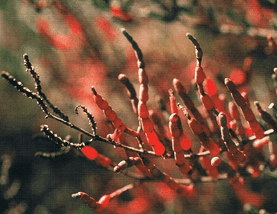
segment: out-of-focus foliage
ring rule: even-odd
[[[172,87],[172,79],[176,77],[182,81],[191,94],[194,94],[192,83],[195,65],[194,50],[186,36],[187,31],[191,33],[198,39],[204,52],[203,65],[206,75],[216,80],[220,93],[226,96],[226,90],[223,84],[224,77],[230,77],[235,80],[242,70],[245,58],[249,56],[253,57],[250,76],[240,89],[248,91],[251,101],[258,100],[264,107],[277,100],[271,78],[272,68],[277,67],[276,55],[268,53],[266,35],[271,34],[276,40],[276,1],[256,0],[241,0],[229,1],[210,0],[206,1],[190,0],[144,0],[140,1],[122,0],[12,0],[0,2],[0,67],[20,80],[29,88],[33,88],[33,82],[23,66],[22,54],[27,53],[40,76],[43,89],[53,103],[66,113],[76,125],[88,128],[86,116],[74,114],[74,107],[79,104],[85,104],[95,116],[98,126],[98,130],[103,136],[112,132],[112,128],[93,101],[91,89],[92,84],[107,100],[129,127],[137,128],[137,119],[133,112],[124,88],[116,78],[121,73],[125,73],[138,89],[136,57],[132,48],[121,33],[121,27],[126,28],[136,40],[143,52],[150,83],[150,94],[149,109],[158,109],[157,94],[168,103],[168,89]],[[8,181],[0,184],[0,213],[94,213],[80,202],[72,199],[70,194],[82,190],[91,193],[97,198],[130,182],[130,178],[115,174],[82,157],[78,156],[71,150],[67,155],[50,159],[34,157],[36,151],[56,151],[57,147],[41,135],[39,129],[40,125],[46,123],[54,130],[64,136],[70,134],[75,141],[78,137],[77,133],[50,120],[46,120],[40,109],[34,101],[28,100],[15,91],[8,83],[0,81],[0,143],[1,169],[4,168],[4,162],[10,160],[11,164],[8,171]],[[143,184],[141,188],[123,194],[110,205],[103,213],[162,213],[243,213],[243,204],[231,189],[227,180],[218,182],[198,185],[199,198],[192,200],[182,199],[161,184]],[[272,172],[248,181],[249,190],[266,196],[262,207],[269,212],[277,212],[275,195],[276,187],[276,173]],[[113,148],[99,143],[96,148],[117,162],[121,160]],[[15,187],[15,195],[9,195],[10,187]]]

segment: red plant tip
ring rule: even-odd
[[[203,84],[205,90],[207,94],[211,95],[212,96],[216,95],[217,94],[217,90],[215,82],[211,79],[213,78],[207,77],[206,78]]]
[[[89,146],[85,146],[85,147],[81,149],[81,151],[87,158],[91,160],[95,160],[97,158],[98,154],[97,149],[96,151],[93,147]]]
[[[178,138],[182,132],[181,122],[179,116],[175,113],[174,113],[170,115],[169,120],[169,130],[173,138]]]
[[[227,126],[227,120],[226,115],[222,112],[220,112],[218,116],[218,119],[220,123],[220,125],[224,127]]]
[[[82,200],[82,202],[83,202],[89,206],[89,207],[93,209],[97,208],[98,204],[98,202],[95,202],[97,201],[86,193],[84,192],[79,192],[75,194],[72,194],[73,199],[74,198],[78,198]]]
[[[270,109],[276,109],[276,107],[274,103],[272,103],[267,107]]]
[[[229,78],[225,78],[224,82],[227,87],[230,91],[233,91],[235,89],[236,91],[236,86],[233,81]]]
[[[118,76],[118,80],[122,81],[123,83],[127,82],[125,81],[126,79],[126,75],[124,74],[119,74]]]
[[[109,204],[111,197],[110,195],[103,195],[99,200],[97,203],[97,205],[95,209],[98,211],[100,211],[107,207],[108,203]]]
[[[179,120],[179,116],[175,113],[174,113],[170,115],[169,120],[169,121],[173,122],[177,122]]]
[[[77,192],[79,193],[75,193],[71,195],[72,198],[76,198],[77,199],[82,198],[80,197],[84,194],[81,192]]]
[[[122,170],[123,166],[119,165],[114,167],[114,172],[117,173],[118,173]],[[126,168],[128,167],[124,165],[124,168]],[[125,160],[125,162],[126,162],[126,161]]]
[[[199,46],[199,44],[195,38],[189,33],[186,33],[187,38],[196,46]]]
[[[256,106],[258,110],[262,110],[260,103],[258,101],[254,101],[254,105]]]
[[[241,95],[245,100],[247,105],[250,106],[249,98],[248,93],[244,91],[244,92],[241,93]]]
[[[173,80],[173,85],[175,89],[178,93],[186,93],[186,91],[184,87],[181,83],[179,79],[175,78]]]
[[[230,128],[234,130],[236,130],[238,126],[237,127],[237,122],[234,120],[233,120],[229,122]]]
[[[261,149],[268,144],[268,143],[270,139],[270,138],[271,137],[268,136],[264,137],[265,138],[255,140],[252,145],[253,145],[253,147],[257,149]]]
[[[174,78],[173,81],[173,85],[175,85],[179,80],[176,78]]]
[[[269,34],[268,33],[267,40],[272,40],[272,36],[273,35]]]
[[[232,80],[229,78],[225,78],[224,81],[225,85],[226,85]]]
[[[91,89],[94,95],[97,96],[97,93],[93,85],[92,87],[91,85]]]
[[[213,157],[211,160],[211,166],[214,166],[215,167],[220,165],[221,161],[221,159],[220,158],[216,156],[217,157]]]

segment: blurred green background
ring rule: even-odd
[[[276,14],[277,2],[267,0],[228,1],[210,0],[206,1],[188,0],[144,0],[140,1],[124,0],[20,0],[0,1],[0,63],[2,71],[6,71],[34,91],[34,83],[30,75],[25,70],[22,55],[28,53],[31,62],[40,76],[42,89],[51,101],[69,116],[70,120],[76,125],[89,130],[86,117],[82,114],[74,114],[75,105],[84,104],[94,114],[98,127],[98,133],[104,136],[113,131],[112,127],[105,119],[103,113],[94,105],[90,88],[92,84],[100,94],[107,99],[113,108],[129,127],[136,129],[138,123],[123,86],[117,79],[119,73],[125,73],[138,89],[137,66],[134,51],[121,33],[121,28],[125,28],[138,43],[143,52],[150,83],[150,100],[148,104],[149,109],[158,109],[157,100],[158,95],[168,103],[168,89],[172,87],[172,78],[179,78],[189,90],[193,90],[192,83],[195,65],[194,47],[186,37],[188,31],[197,38],[204,52],[203,65],[206,75],[214,79],[221,94],[228,96],[222,80],[226,77],[233,77],[234,71],[242,70],[245,57],[253,57],[250,75],[240,89],[248,91],[251,102],[258,100],[263,108],[276,101],[275,87],[271,78],[273,68],[277,66],[276,52],[270,52],[266,38],[269,33],[276,39]],[[37,151],[54,151],[58,148],[40,134],[40,124],[46,124],[63,138],[69,133],[75,142],[78,138],[78,132],[49,119],[45,119],[44,115],[34,100],[30,100],[23,96],[3,79],[0,83],[0,135],[1,175],[5,174],[4,167],[8,168],[8,181],[0,181],[0,213],[96,213],[80,201],[71,198],[71,194],[80,191],[88,192],[97,199],[103,194],[111,192],[135,180],[113,173],[95,163],[77,155],[73,150],[62,156],[48,159],[34,156]],[[193,200],[183,199],[171,192],[167,198],[158,194],[158,187],[149,183],[142,184],[140,188],[124,193],[108,208],[101,212],[106,213],[243,213],[243,204],[236,196],[227,180],[213,183],[197,184],[198,199]],[[276,187],[276,173],[266,172],[259,178],[246,180],[249,190],[267,196],[261,208],[270,212],[277,212],[275,193]],[[95,147],[118,163],[122,158],[111,146],[96,143]],[[142,202],[137,199],[148,198]]]

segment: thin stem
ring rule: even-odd
[[[110,194],[111,198],[115,197],[121,194],[126,191],[131,189],[135,187],[135,184],[129,184],[117,190]]]
[[[68,126],[71,128],[76,130],[92,138],[94,142],[95,141],[99,141],[107,143],[117,147],[119,147],[132,151],[139,153],[144,154],[155,156],[159,157],[155,153],[151,151],[143,150],[128,146],[123,144],[117,143],[114,142],[102,137],[98,135],[95,135],[95,136],[91,133],[81,128],[76,126],[72,123],[64,120],[50,113],[45,117],[47,117],[51,118]]]
[[[71,128],[76,130],[88,136],[93,138],[94,140],[96,136],[95,136],[91,133],[81,128],[76,126],[70,122],[56,116],[50,113],[46,115],[46,118],[51,118],[68,126]]]

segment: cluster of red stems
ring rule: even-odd
[[[41,130],[46,136],[61,147],[61,151],[50,153],[41,152],[37,154],[48,157],[53,157],[66,153],[73,147],[81,151],[83,155],[104,167],[110,169],[117,173],[123,173],[142,182],[153,181],[163,182],[170,188],[184,197],[193,197],[195,180],[210,181],[221,179],[227,179],[241,197],[252,196],[244,185],[244,177],[240,173],[239,169],[244,168],[251,177],[258,177],[267,166],[273,171],[277,166],[277,149],[268,136],[277,132],[277,123],[270,114],[263,110],[257,101],[255,105],[262,119],[271,127],[265,131],[257,120],[250,106],[247,93],[240,93],[230,78],[225,78],[225,84],[234,101],[230,101],[228,105],[229,110],[225,110],[225,101],[220,99],[214,82],[210,78],[208,82],[201,64],[203,53],[199,43],[189,32],[186,37],[194,44],[197,63],[195,70],[195,80],[202,103],[207,112],[208,118],[203,116],[193,102],[180,80],[174,78],[173,83],[174,89],[169,89],[170,113],[168,120],[168,127],[164,126],[159,115],[148,109],[147,102],[149,98],[148,89],[148,79],[142,53],[138,45],[124,28],[123,34],[131,44],[136,54],[138,66],[139,95],[138,98],[134,86],[124,74],[118,75],[118,80],[125,86],[135,114],[138,116],[139,125],[137,130],[131,129],[123,122],[105,99],[92,86],[92,97],[97,105],[103,112],[114,128],[114,132],[104,137],[97,135],[97,126],[93,116],[84,105],[77,106],[75,110],[77,114],[80,107],[88,118],[91,131],[87,131],[71,123],[68,117],[50,102],[47,97],[42,91],[39,76],[30,62],[27,53],[23,56],[26,69],[34,79],[36,92],[31,91],[7,72],[2,72],[2,76],[19,91],[29,98],[36,100],[47,118],[52,118],[80,132],[79,142],[75,143],[68,139],[63,139],[51,131],[47,125],[42,125]],[[103,195],[98,201],[84,192],[72,193],[72,198],[79,198],[91,208],[97,210],[102,210],[107,207],[111,199],[130,189],[134,188],[138,185],[130,184],[109,194]],[[113,162],[110,158],[98,152],[92,145],[96,141],[104,142],[124,149],[128,158],[118,163]],[[157,167],[153,161],[157,158],[165,159],[174,158],[176,164],[185,179],[174,178]],[[136,166],[141,173],[137,175],[125,173],[125,168]],[[129,146],[126,135],[132,136],[137,142],[137,147]],[[189,137],[190,131],[200,140],[193,143]],[[265,157],[263,149],[268,144],[269,160]],[[177,103],[174,91],[178,94],[184,104]],[[269,45],[277,47],[273,39],[268,36]],[[248,137],[246,130],[249,126],[254,134]],[[89,136],[90,140],[83,142],[82,134]],[[191,130],[186,130],[182,127],[185,121],[188,125]],[[186,115],[186,121],[181,120],[180,114]],[[169,130],[170,136],[165,135],[167,127]],[[246,122],[241,119],[242,113]]]

